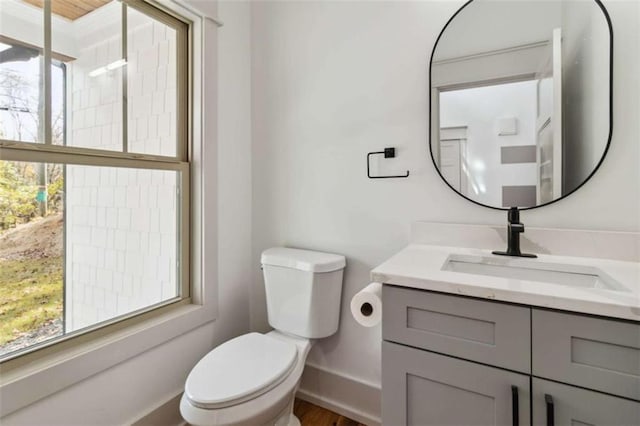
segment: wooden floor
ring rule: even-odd
[[[355,421],[335,413],[302,400],[296,398],[294,406],[294,413],[302,423],[302,426],[365,426]]]

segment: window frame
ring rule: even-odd
[[[23,400],[38,400],[27,395],[21,395],[17,404],[13,401],[11,389],[26,383],[24,379],[33,373],[33,367],[48,368],[44,373],[52,373],[56,367],[68,370],[68,362],[75,357],[128,340],[136,333],[148,333],[170,319],[182,319],[172,327],[183,332],[188,323],[200,325],[215,318],[215,310],[210,295],[205,304],[201,276],[201,240],[191,238],[191,232],[201,229],[201,213],[194,207],[202,207],[200,166],[191,162],[202,154],[202,123],[194,119],[197,113],[203,113],[202,96],[193,89],[202,86],[202,76],[198,72],[202,65],[203,28],[198,16],[174,3],[169,7],[166,1],[122,0],[123,15],[129,6],[163,23],[168,23],[176,30],[177,72],[177,106],[176,153],[174,157],[126,152],[126,142],[122,152],[51,144],[51,2],[44,2],[45,118],[45,140],[34,143],[0,139],[0,158],[4,161],[21,161],[176,171],[181,176],[179,190],[178,226],[180,267],[177,271],[181,286],[179,296],[40,343],[8,355],[0,361],[0,393],[3,403],[0,407],[0,417],[25,405]],[[147,344],[128,346],[121,354],[137,354],[136,346],[148,348]],[[123,95],[123,122],[127,121],[126,91]],[[70,374],[73,383],[84,378],[82,374]],[[171,330],[167,330],[167,337],[172,335]],[[126,89],[127,83],[125,77],[123,84]],[[191,317],[190,321],[179,317]]]

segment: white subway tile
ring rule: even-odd
[[[99,105],[100,105],[100,88],[99,86],[97,87],[91,87],[89,90],[89,107],[95,107]]]
[[[118,212],[116,208],[112,207],[107,207],[106,210],[106,224],[105,222],[106,227],[110,229],[114,229],[117,228],[118,216]]]
[[[156,91],[157,81],[157,69],[155,68],[150,71],[144,72],[142,80],[142,91],[143,95],[152,95]]]
[[[148,195],[148,207],[153,209],[152,211],[156,211],[158,210],[154,208],[158,205],[158,188],[156,184],[150,185],[152,184],[150,184],[147,189]]]
[[[119,294],[118,296],[117,294],[117,308],[119,313],[126,313],[130,311],[131,311],[130,304],[130,299],[127,297]]]
[[[112,187],[105,186],[100,189],[100,205],[102,205],[106,207],[109,206],[113,206],[114,204],[114,188]]]
[[[149,223],[149,214],[147,208],[140,208],[133,210],[131,224],[131,229],[142,232],[143,231],[148,231]],[[140,249],[144,250],[146,249],[143,244]]]
[[[105,293],[104,289],[99,287],[94,287],[93,290],[93,296],[92,305],[97,308],[102,308],[104,307],[104,303]]]
[[[167,87],[168,70],[166,65],[160,64],[159,68],[157,69],[156,76],[156,85],[157,83],[156,90],[159,91],[164,91]]]
[[[72,231],[69,235],[69,239],[76,247],[80,245],[86,245],[90,244],[91,240],[91,228],[89,227],[76,224],[66,224]]]
[[[75,281],[81,280],[80,279],[80,264],[74,263],[71,265],[72,273],[71,278]],[[74,289],[74,293],[78,293],[78,291]]]
[[[175,233],[171,234],[161,234],[161,255],[170,258],[175,259],[175,255],[177,242]]]
[[[115,231],[112,229],[107,229],[107,240],[106,247],[109,249],[114,249],[114,245],[115,243],[114,238],[115,240],[114,234],[115,236]]]
[[[103,145],[102,143],[101,136],[101,129],[98,127],[89,127],[88,130],[90,134],[86,145],[88,147],[99,147]]]
[[[150,48],[140,52],[140,67],[143,71],[143,73],[149,72],[154,73],[158,67],[158,50],[154,48]]]
[[[158,119],[156,115],[150,115],[148,118],[148,129],[149,127],[148,136],[151,140],[152,139],[156,138],[158,134]],[[154,108],[155,106],[155,101],[154,103]]]
[[[148,132],[148,121],[146,118],[142,117],[137,120],[136,127],[136,136],[137,140],[143,140],[147,138]]]
[[[164,111],[167,112],[175,112],[176,110],[177,103],[176,102],[176,89],[174,88],[168,88],[165,92],[165,100]],[[176,126],[175,125],[172,121],[172,126]]]
[[[127,86],[128,92],[128,99],[133,100],[131,99],[136,99],[142,96],[143,92],[142,91],[142,78],[140,74],[133,73],[129,75],[128,80]],[[135,66],[137,67],[137,63],[134,61]]]
[[[91,235],[91,239],[92,245],[99,247],[106,247],[106,231],[104,228],[94,227],[92,229]]]
[[[109,270],[110,271],[115,271],[117,267],[117,253],[114,249],[109,249],[104,251],[105,265],[105,269]]]
[[[174,60],[167,67],[167,80],[166,87],[169,88],[176,88],[177,84],[177,68]]]
[[[106,208],[104,207],[98,207],[96,214],[96,222],[97,226],[102,227],[106,227]]]
[[[90,187],[88,193],[89,191],[89,196],[88,205],[91,206],[97,206],[98,191],[96,187]],[[95,210],[92,210],[94,211],[89,213],[89,224],[94,225],[95,225]]]
[[[126,244],[127,232],[123,230],[119,229],[116,229],[114,235],[114,248],[121,251],[126,250]]]
[[[159,67],[167,66],[170,62],[169,41],[164,41],[157,46],[158,52],[158,63]]]
[[[171,281],[170,270],[170,264],[174,261],[172,258],[165,256],[156,257],[157,261],[157,276],[159,280],[166,281]]]
[[[83,129],[85,126],[84,122],[85,110],[83,109],[79,109],[72,112],[74,129]]]
[[[157,21],[153,21],[153,41],[154,45],[157,45],[162,42],[166,40],[167,34],[167,26]]]
[[[137,28],[134,32],[134,41],[133,48],[136,50],[145,50],[151,48],[153,41],[153,29],[151,23],[147,23]]]
[[[126,250],[128,256],[139,253],[141,249],[140,246],[139,232],[130,231],[126,235]]]
[[[109,38],[108,44],[108,55],[109,63],[113,62],[120,59],[124,57],[122,50],[122,40],[120,35]]]
[[[99,169],[95,168],[86,168],[85,170],[85,174],[84,185],[87,186],[97,186],[99,181],[99,173],[100,173]]]
[[[163,113],[165,109],[165,93],[162,91],[155,91],[152,96],[152,108],[149,115],[157,116]]]
[[[124,207],[127,205],[126,202],[126,190],[124,186],[116,186],[114,189],[114,206],[117,207]]]
[[[127,271],[133,278],[133,283],[139,283],[138,278],[142,276],[142,256],[140,253],[132,252],[127,254],[125,261],[125,266]],[[134,285],[132,289],[135,295],[137,285]]]
[[[131,210],[127,208],[118,208],[118,229],[124,230],[128,230],[130,227],[130,217],[131,213],[130,212]]]
[[[171,129],[171,114],[167,113],[163,113],[158,116],[158,132],[161,137],[169,134]]]
[[[113,272],[113,293],[118,294],[122,293],[123,289],[123,284],[124,274],[121,272],[117,270],[117,265],[115,269]],[[121,312],[119,313],[123,313],[125,312]]]
[[[148,249],[148,253],[153,256],[159,256],[160,254],[161,240],[160,234],[156,232],[150,232],[149,235]]]
[[[140,190],[139,186],[136,186],[130,185],[126,187],[126,205],[131,208],[137,208],[139,205],[139,194]]]

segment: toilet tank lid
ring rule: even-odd
[[[329,272],[343,269],[346,265],[346,260],[344,256],[335,254],[292,248],[280,247],[275,247],[266,250],[262,253],[261,262],[264,265],[268,265],[277,266],[312,272]]]

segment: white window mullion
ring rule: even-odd
[[[51,30],[52,19],[51,0],[44,0],[44,50],[43,54],[44,62],[43,72],[44,76],[44,110],[43,125],[44,143],[48,145],[52,145],[52,118],[51,73],[52,32]]]
[[[123,152],[125,153],[129,152],[128,149],[128,76],[128,64],[122,70],[122,136]],[[128,63],[127,51],[128,47],[127,35],[128,31],[127,16],[127,6],[125,2],[122,2],[122,11],[121,26],[122,30],[121,39],[121,48],[122,50],[121,55],[123,60]]]

